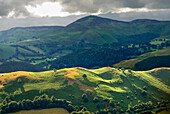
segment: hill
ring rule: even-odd
[[[35,27],[15,28],[5,31],[0,32],[0,43],[17,43],[23,41],[28,43],[33,41],[34,42],[39,41],[48,45],[48,43],[40,40],[44,40],[50,43],[49,39],[56,43],[61,42],[62,42],[62,45],[70,43],[70,45],[76,44],[83,41],[89,42],[90,44],[94,44],[99,45],[107,43],[120,42],[120,43],[124,42],[128,42],[135,41],[135,42],[148,41],[157,37],[170,35],[169,30],[170,26],[170,22],[166,21],[147,20],[135,20],[130,22],[126,22],[114,20],[109,19],[95,16],[89,16],[82,18],[64,27],[55,26],[39,27]],[[133,37],[136,36],[135,38],[131,38],[129,37]]]
[[[107,66],[111,66],[123,60],[131,59],[145,53],[161,49],[165,47],[170,46],[170,32],[169,34],[170,22],[168,21],[160,21],[143,19],[141,20],[135,20],[130,22],[126,22],[114,20],[109,19],[95,16],[87,16],[76,21],[68,25],[63,27],[59,26],[53,26],[31,27],[21,27],[13,28],[9,30],[0,32],[0,62],[12,61],[16,61],[25,62],[36,65],[43,68],[50,69],[56,68],[57,69],[68,67],[77,67],[94,68],[98,68]]]
[[[146,53],[134,59],[127,60],[121,61],[121,62],[114,65],[113,66],[118,68],[119,67],[125,68],[129,68],[137,70],[147,70],[152,69],[158,67],[164,67],[162,66],[168,67],[170,66],[169,62],[170,58],[169,60],[170,52],[170,47],[167,47],[167,48],[160,50],[152,52]]]
[[[0,102],[2,103],[6,96],[14,101],[18,102],[24,99],[36,100],[35,96],[39,96],[45,93],[50,97],[53,96],[59,99],[66,99],[67,101],[71,101],[74,106],[78,105],[77,106],[77,111],[79,106],[86,107],[88,111],[94,112],[98,110],[106,109],[116,113],[116,112],[123,113],[130,111],[131,113],[135,112],[139,112],[155,108],[160,106],[158,102],[164,101],[164,103],[169,100],[170,90],[169,76],[170,68],[159,68],[147,71],[136,71],[120,69],[113,68],[109,67],[105,67],[98,69],[87,69],[79,67],[74,68],[66,68],[58,70],[47,71],[43,72],[26,72],[22,71],[9,73],[0,73]],[[1,103],[1,110],[3,105]]]

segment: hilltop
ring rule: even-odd
[[[6,96],[11,95],[13,100],[17,102],[21,100],[26,99],[34,100],[34,97],[46,94],[50,97],[53,96],[59,99],[66,99],[67,101],[71,101],[74,106],[82,106],[86,107],[89,111],[94,112],[98,110],[107,109],[114,109],[114,111],[122,112],[131,111],[140,112],[146,110],[145,104],[148,109],[158,102],[166,101],[169,100],[170,91],[170,87],[169,78],[170,68],[160,68],[154,69],[147,71],[137,71],[120,69],[108,67],[104,67],[99,69],[87,69],[80,67],[73,68],[66,68],[58,70],[47,71],[43,72],[27,72],[21,71],[9,73],[0,73],[0,102],[2,103]],[[138,103],[144,106],[143,107],[139,107]],[[149,104],[146,103],[149,102]]]

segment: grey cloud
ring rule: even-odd
[[[169,9],[170,7],[170,0],[139,0],[144,3],[145,3],[145,7],[151,9]]]
[[[150,19],[159,20],[166,21],[170,21],[170,9],[166,9],[168,10],[159,11],[155,11],[143,12],[135,12],[135,11],[124,13],[111,13],[101,14],[100,16],[113,19],[115,20],[130,21],[137,19]]]
[[[25,5],[34,5],[38,3],[41,3],[45,1],[49,1],[54,2],[59,1],[63,6],[65,11],[69,12],[71,13],[81,11],[79,12],[95,13],[99,11],[100,10],[104,13],[111,11],[115,11],[118,8],[123,8],[127,7],[132,8],[140,8],[159,9],[170,9],[170,0],[0,0],[0,16],[6,16],[8,15],[10,11],[15,10],[15,16],[21,15],[25,15],[28,16],[29,14],[25,8]]]
[[[145,4],[139,0],[60,0],[60,1],[64,7],[66,11],[71,12],[81,11],[82,12],[95,13],[99,11],[100,10],[104,12],[112,11],[116,9],[117,8],[122,8],[126,7],[135,8],[140,8],[145,6]]]
[[[61,2],[65,9],[65,11],[72,12],[80,11],[83,12],[94,13],[100,10],[103,12],[107,12],[116,10],[118,8],[127,8],[125,7],[132,8],[140,8],[157,9],[170,9],[170,0],[55,0]]]
[[[0,0],[0,16],[7,16],[9,13],[10,12],[14,10],[15,11],[17,15],[22,14],[22,13],[25,14],[26,12],[24,8],[24,5],[28,3],[27,2],[26,0]]]
[[[26,9],[25,6],[26,5],[30,5],[28,4],[34,5],[34,2],[42,2],[46,0],[0,0],[0,16],[6,16],[10,13],[8,12],[15,11],[15,16],[24,15],[22,16],[28,15],[29,15],[29,14]]]
[[[78,16],[59,17],[42,17],[44,18],[39,17],[35,17],[19,18],[8,18],[4,17],[0,19],[0,31],[9,29],[15,27],[23,27],[38,26],[64,26],[82,17],[86,16],[88,15],[80,15]]]

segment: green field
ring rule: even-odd
[[[57,70],[48,71],[42,72],[17,72],[0,74],[0,83],[1,81],[0,89],[1,98],[0,96],[0,102],[2,102],[6,95],[13,94],[13,100],[18,101],[24,99],[28,99],[33,100],[35,96],[38,96],[46,93],[49,97],[54,96],[59,99],[65,99],[72,102],[74,106],[79,106],[83,105],[90,111],[94,112],[100,109],[110,108],[114,108],[118,110],[120,108],[125,112],[131,104],[132,107],[140,103],[145,103],[150,101],[153,103],[159,102],[163,100],[165,101],[169,101],[170,91],[170,82],[165,80],[169,73],[170,72],[170,68],[159,68],[148,71],[136,71],[120,69],[113,68],[109,67],[105,67],[98,69],[87,69],[79,67],[74,68],[68,68]],[[87,96],[86,100],[83,99],[82,96],[85,92]],[[94,98],[99,100],[96,101],[98,102],[94,102]],[[108,102],[112,102],[113,106]],[[22,82],[18,82],[19,79]],[[2,85],[6,83],[8,85]]]

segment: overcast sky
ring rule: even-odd
[[[14,27],[38,26],[51,25],[55,25],[64,26],[82,17],[89,15],[96,15],[113,19],[125,21],[130,21],[136,19],[147,19],[166,20],[170,20],[170,0],[0,0],[0,30],[5,30]]]

